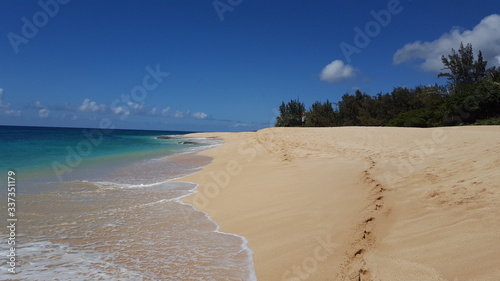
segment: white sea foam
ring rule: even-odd
[[[200,138],[180,138],[176,140],[179,141],[190,141],[195,142],[199,145],[191,146],[187,146],[181,151],[179,151],[170,156],[166,157],[167,158],[174,156],[183,155],[197,152],[213,148],[223,144],[223,141],[218,139]],[[162,158],[156,158],[153,160],[162,160],[166,158],[164,157],[160,157]]]
[[[157,182],[148,184],[142,184],[144,183],[138,184],[134,184],[120,183],[108,181],[96,181],[98,182],[91,182],[99,188],[104,189],[133,189],[150,187],[162,185],[167,183],[168,181]]]
[[[16,253],[20,261],[17,266],[15,274],[8,273],[6,267],[1,267],[1,274],[4,280],[76,280],[143,280],[144,274],[127,269],[110,262],[112,255],[90,250],[85,250],[77,249],[66,244],[57,244],[44,240],[35,242],[21,243],[17,246]],[[6,249],[1,249],[2,257],[6,253]]]

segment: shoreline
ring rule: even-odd
[[[204,214],[205,218],[215,225],[216,229],[212,232],[225,235],[237,237],[242,241],[241,245],[242,251],[246,251],[250,256],[250,260],[248,260],[249,281],[255,281],[257,280],[254,268],[253,253],[252,249],[248,247],[248,240],[243,236],[233,233],[229,233],[220,231],[220,224],[218,223],[209,216],[209,214],[196,208],[192,205],[183,201],[184,198],[191,196],[196,193],[196,189],[197,189],[199,185],[195,183],[186,181],[177,181],[179,182],[194,184],[195,186],[190,193],[173,199],[177,203],[191,207],[196,211],[198,211]],[[189,221],[189,216],[184,218]],[[176,181],[178,180],[171,180]]]
[[[199,185],[198,183],[189,181],[188,179],[197,174],[202,172],[204,168],[212,163],[214,157],[203,155],[203,152],[216,148],[225,143],[222,143],[223,139],[216,138],[222,142],[212,146],[210,148],[194,152],[190,152],[176,155],[168,158],[171,161],[179,163],[198,163],[202,160],[202,165],[198,167],[199,170],[178,178],[171,179],[167,182],[176,182],[193,184],[194,186],[188,194],[173,199],[177,202],[177,203],[188,206],[199,212],[203,213],[207,220],[214,224],[215,228],[213,232],[236,237],[242,240],[241,247],[242,251],[246,251],[250,255],[250,260],[248,261],[249,281],[256,281],[257,279],[255,274],[253,258],[253,250],[248,245],[248,240],[243,236],[234,233],[224,232],[220,230],[220,224],[213,219],[207,212],[197,208],[193,205],[184,201],[185,198],[196,195]],[[189,215],[183,214],[185,220],[187,223],[190,219]]]
[[[254,168],[264,163],[272,170],[284,169],[283,173],[287,176],[293,176],[298,168],[292,166],[292,175],[286,166],[291,165],[287,154],[276,158],[272,154],[266,156],[259,144],[253,143],[247,139],[242,140],[238,136],[248,137],[254,133],[219,133],[215,134],[196,134],[188,136],[215,136],[224,139],[225,143],[220,146],[196,153],[213,158],[212,162],[206,166],[199,172],[179,180],[193,182],[198,184],[194,194],[184,197],[183,201],[206,213],[214,221],[219,224],[223,233],[234,233],[247,239],[249,248],[254,251],[254,264],[258,280],[294,280],[293,276],[315,280],[325,273],[329,276],[336,275],[335,271],[328,269],[328,264],[341,262],[336,256],[334,251],[340,251],[338,243],[332,244],[332,236],[347,243],[348,235],[345,229],[349,228],[350,223],[347,218],[353,218],[360,207],[352,209],[347,208],[347,204],[356,204],[364,194],[360,191],[354,192],[350,187],[358,182],[357,176],[352,173],[352,180],[348,179],[344,180],[342,191],[343,198],[332,199],[327,196],[328,188],[324,188],[321,178],[332,171],[330,169],[318,171],[317,196],[310,201],[304,201],[302,192],[293,197],[293,204],[300,206],[292,215],[300,217],[302,211],[310,205],[322,201],[323,208],[332,201],[348,210],[342,213],[347,217],[341,219],[337,218],[337,224],[342,225],[341,229],[332,229],[331,225],[321,226],[322,219],[317,219],[314,214],[308,217],[314,221],[293,218],[288,221],[288,227],[268,228],[276,223],[276,219],[266,220],[266,215],[252,216],[245,212],[250,209],[250,213],[255,211],[253,204],[247,204],[244,210],[237,211],[236,205],[243,202],[238,200],[236,204],[232,203],[235,197],[246,197],[246,192],[241,193],[233,182],[239,181],[243,175],[243,181],[252,184],[245,173],[251,172],[250,178],[257,179],[256,173],[262,173]],[[288,233],[297,232],[297,234],[290,237],[285,245],[273,245],[275,241],[267,239],[266,231],[273,230],[271,234],[277,237],[285,237]],[[343,159],[351,164],[342,163],[334,168],[351,175],[350,169],[355,169],[361,163],[347,159]],[[308,163],[299,168],[304,170],[304,176],[315,170],[318,163],[316,159],[309,159]],[[236,217],[240,215],[252,220],[251,225],[264,225],[256,231],[248,228]],[[313,265],[318,262],[322,262],[323,270],[314,270],[313,274],[307,273],[309,261]],[[283,253],[269,266],[269,257],[275,250]],[[266,182],[271,181],[274,175],[259,179],[260,186],[266,188]],[[264,200],[257,209],[268,207],[273,203],[268,200]],[[279,207],[274,209],[270,207],[270,212],[281,213],[287,208]],[[334,219],[327,211],[317,208],[323,215]],[[282,185],[277,193],[287,192],[287,185]],[[294,264],[298,264],[301,268],[296,276]],[[305,184],[309,179],[305,176]],[[266,193],[261,187],[260,192]],[[231,215],[236,210],[236,216]],[[305,257],[304,252],[308,253]]]
[[[452,280],[457,276],[464,276],[469,279],[491,280],[500,273],[494,266],[498,258],[499,242],[497,225],[500,220],[490,214],[500,210],[497,200],[500,195],[493,187],[500,179],[495,170],[500,152],[500,126],[421,129],[405,128],[273,128],[247,133],[206,133],[188,135],[199,137],[216,137],[224,139],[224,144],[195,154],[213,158],[212,162],[197,173],[178,180],[199,184],[194,193],[181,199],[206,214],[220,226],[220,231],[244,237],[253,253],[255,272],[259,280],[409,280],[412,276],[420,276],[427,280]],[[449,248],[450,241],[460,241],[467,238],[473,238],[475,247],[464,245]],[[472,167],[465,174],[462,170],[464,163],[483,163],[482,169]],[[482,263],[480,268],[473,269],[456,265],[465,263]],[[443,259],[443,256],[460,256],[455,264]],[[481,233],[467,229],[479,223],[482,229]],[[440,223],[446,220],[454,223],[444,228]],[[471,183],[462,187],[465,191],[457,189],[456,184]],[[473,221],[473,217],[481,217],[485,222]],[[422,234],[422,230],[433,234],[432,238]],[[487,246],[481,239],[489,241]]]
[[[162,144],[170,154],[158,154],[153,157],[144,156],[140,161],[125,152],[119,165],[104,165],[93,168],[100,171],[99,175],[81,167],[75,168],[74,179],[61,182],[54,182],[37,179],[32,186],[35,192],[27,193],[27,181],[22,181],[23,190],[18,207],[30,211],[21,213],[20,220],[23,226],[20,235],[27,238],[16,250],[22,259],[19,264],[18,280],[32,280],[37,273],[42,279],[54,276],[60,279],[103,279],[137,280],[143,278],[151,280],[198,278],[214,280],[218,276],[227,276],[234,280],[246,279],[250,268],[247,261],[251,256],[241,249],[241,239],[235,235],[229,236],[213,231],[220,226],[205,214],[178,199],[194,192],[197,184],[173,181],[198,171],[211,160],[202,156],[196,156],[194,150],[200,151],[200,146],[178,146],[178,151]],[[50,272],[38,272],[41,267],[51,268]],[[39,256],[40,250],[45,255]]]

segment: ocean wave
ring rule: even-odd
[[[98,188],[103,189],[111,190],[118,189],[135,189],[144,188],[162,185],[168,183],[168,181],[157,182],[153,183],[146,183],[148,184],[143,183],[137,184],[123,183],[119,183],[107,181],[100,181],[96,182],[92,182],[92,184],[96,185]]]
[[[138,272],[124,268],[110,261],[113,255],[91,250],[86,250],[78,249],[62,243],[54,243],[42,240],[38,241],[20,243],[16,250],[17,257],[22,257],[16,266],[15,280],[38,280],[40,281],[49,280],[116,280],[118,275],[120,280],[144,280],[144,273]],[[1,273],[4,277],[13,273],[7,272],[7,267],[1,267]],[[1,249],[2,256],[7,253],[7,249]]]

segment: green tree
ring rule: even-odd
[[[474,60],[473,47],[470,43],[465,46],[461,43],[458,53],[453,48],[451,53],[448,57],[442,56],[441,59],[444,66],[444,70],[448,70],[448,72],[441,72],[437,77],[447,77],[453,88],[454,87],[460,87],[464,84],[469,84],[481,81],[487,77],[486,67],[487,63],[483,58],[482,52],[479,51],[477,60]]]
[[[441,126],[443,123],[443,113],[439,108],[434,110],[430,108],[422,108],[400,113],[397,117],[396,117],[391,120],[387,123],[388,126],[409,127],[430,127]]]
[[[487,69],[487,63],[484,59],[480,50],[476,61],[474,58],[472,45],[468,44],[464,47],[462,43],[458,53],[452,48],[452,54],[441,58],[446,69],[450,71],[447,73],[440,73],[437,77],[447,77],[451,85],[452,93],[450,97],[446,102],[445,111],[445,125],[451,125],[467,124],[474,123],[476,120],[494,118],[500,116],[500,70],[494,67]]]
[[[390,120],[396,116],[396,111],[400,111],[394,108],[392,96],[391,95],[387,93],[383,94],[382,93],[378,93],[374,98],[375,103],[374,108],[375,106],[374,111],[378,120],[380,120],[381,125],[385,125]]]
[[[333,105],[328,99],[324,104],[318,101],[313,104],[310,109],[307,115],[305,126],[312,127],[326,127],[339,126],[339,120],[338,113],[334,110]]]
[[[480,120],[500,117],[500,86],[497,82],[487,81],[484,81],[460,87],[446,102],[446,110],[445,114],[446,118],[445,123],[447,125],[451,125],[470,124]]]
[[[447,88],[443,86],[438,86],[437,84],[432,86],[416,86],[415,91],[416,98],[421,105],[420,107],[435,108],[442,106],[445,102],[448,97],[449,97],[448,93]]]
[[[340,121],[342,126],[358,126],[362,125],[362,124],[358,117],[363,101],[368,95],[363,94],[360,90],[356,90],[355,95],[344,94],[341,101],[338,104],[339,113],[341,121]]]
[[[393,101],[393,108],[397,113],[397,114],[419,108],[421,105],[416,97],[415,91],[411,91],[411,90],[405,87],[395,87],[391,93]]]
[[[283,101],[279,108],[280,114],[277,118],[276,127],[293,127],[302,125],[302,115],[305,111],[305,105],[297,100],[292,100],[286,104]]]
[[[500,67],[496,67],[494,66],[489,69],[488,70],[488,80],[492,82],[500,85]]]
[[[380,102],[376,99],[375,99],[368,95],[364,94],[360,100],[357,119],[362,126],[378,126],[383,125],[384,122],[381,116],[381,111],[380,113],[379,106]]]

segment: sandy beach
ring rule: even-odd
[[[258,280],[451,280],[499,280],[500,269],[500,126],[477,126],[424,129],[356,127],[330,128],[273,128],[244,133],[206,133],[193,136],[222,138],[225,143],[215,148],[197,153],[214,159],[200,172],[180,180],[199,184],[197,192],[183,200],[206,213],[220,225],[220,231],[244,236],[254,253],[254,264]]]

